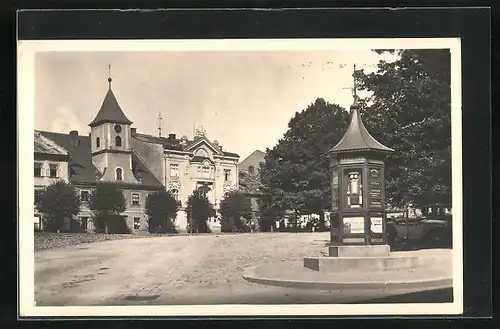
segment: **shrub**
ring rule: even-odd
[[[246,220],[250,220],[252,217],[252,211],[250,199],[246,197],[242,192],[234,191],[228,194],[221,202],[220,206],[221,220],[221,232],[228,232],[235,231],[242,232],[247,232],[251,230],[248,224],[247,226]]]
[[[122,191],[116,184],[105,182],[98,183],[90,198],[89,207],[93,214],[94,224],[96,232],[101,233],[103,232],[108,233],[111,226],[113,230],[124,230],[119,228],[120,227],[126,224],[124,218],[119,215],[126,210],[126,202]]]
[[[210,233],[211,231],[208,226],[207,221],[210,217],[213,217],[217,214],[213,206],[208,199],[205,193],[199,190],[195,190],[192,195],[189,196],[187,204],[187,217],[188,223],[187,228],[188,232],[205,233]]]
[[[177,212],[180,207],[179,202],[175,199],[171,193],[163,190],[164,191],[159,191],[149,194],[146,200],[146,214],[148,217],[148,229],[150,233],[178,233],[172,221],[177,217]]]
[[[71,221],[80,211],[81,201],[75,189],[64,181],[58,181],[49,185],[42,190],[38,204],[36,206],[38,211],[43,214],[44,230],[51,232],[58,232],[66,229],[65,224],[65,219]]]

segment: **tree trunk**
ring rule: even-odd
[[[319,223],[319,229],[320,231],[324,231],[326,227],[325,222],[325,214],[323,210],[321,210],[319,216],[320,214]]]
[[[298,230],[298,226],[297,223],[298,225],[297,221],[298,221],[297,215],[297,211],[298,210],[294,209],[294,224],[295,232],[299,231]]]

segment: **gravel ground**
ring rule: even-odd
[[[340,292],[324,291],[314,291],[266,286],[249,283],[241,276],[245,267],[288,261],[300,261],[305,256],[325,255],[329,235],[325,233],[263,233],[249,234],[152,237],[148,239],[116,240],[42,251],[35,253],[35,299],[38,306],[78,305],[144,305],[243,304],[279,304],[352,302],[363,299],[384,297],[365,291]],[[437,249],[436,257],[440,258],[447,255]]]
[[[35,232],[34,239],[34,248],[35,252],[57,248],[62,248],[87,243],[91,243],[112,240],[130,239],[147,237],[150,235],[143,234],[139,235],[125,234],[110,234],[88,233],[57,233]]]

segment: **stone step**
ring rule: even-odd
[[[401,269],[416,268],[419,264],[418,257],[396,257],[387,256],[383,257],[305,257],[303,260],[304,267],[313,270],[329,273],[333,272],[346,271],[355,269],[361,271],[389,271]]]
[[[390,256],[390,245],[367,245],[355,246],[343,245],[341,246],[329,246],[329,256],[332,257],[386,257]]]

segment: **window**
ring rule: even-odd
[[[212,191],[211,190],[211,188],[205,185],[203,185],[198,188],[198,189],[201,193],[202,195],[207,196],[208,192]]]
[[[171,164],[170,167],[170,176],[173,177],[178,177],[179,175],[179,165],[177,164]]]
[[[141,224],[140,223],[140,217],[134,217],[134,230],[136,230],[140,229]]]
[[[37,231],[41,231],[42,227],[42,222],[40,216],[34,216],[34,230]]]
[[[80,220],[81,228],[85,231],[89,229],[89,217],[81,217],[81,222]]]
[[[99,148],[100,146],[100,139],[98,136],[96,139],[96,148]]]
[[[116,180],[123,180],[122,171],[122,169],[121,168],[117,168],[116,171]]]
[[[140,204],[140,197],[139,193],[132,193],[132,205],[137,206],[141,205]]]
[[[37,177],[41,177],[42,175],[42,164],[40,163],[35,163],[34,168],[34,176]]]
[[[117,124],[117,125],[114,126],[114,129],[116,133],[120,133],[122,130],[121,126]]]
[[[253,167],[255,166],[249,166],[248,169],[249,173],[254,173],[255,168]]]
[[[231,171],[232,170],[226,169],[224,171],[224,178],[225,182],[229,182],[230,181],[230,177]]]
[[[42,194],[42,190],[35,190],[34,193],[34,203],[37,204],[40,202]]]
[[[89,191],[81,191],[80,193],[80,197],[81,201],[86,203],[89,202],[90,198],[90,194]]]
[[[122,141],[120,136],[116,136],[115,139],[115,146],[120,147],[122,146]]]
[[[174,189],[170,190],[170,192],[176,201],[180,200],[179,199],[179,190],[177,189]]]
[[[57,172],[58,166],[55,164],[50,164],[49,175],[49,177],[53,178],[57,177]]]
[[[202,168],[202,173],[204,177],[207,177],[210,173],[210,166],[206,165],[205,164]]]

